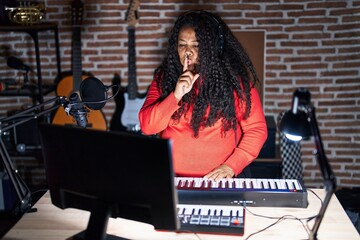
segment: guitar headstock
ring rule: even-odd
[[[84,5],[82,1],[80,0],[73,0],[72,3],[71,8],[72,25],[75,26],[81,25],[83,20],[83,14],[84,10],[83,5]]]
[[[129,27],[134,27],[137,23],[139,18],[138,15],[138,9],[140,5],[140,0],[131,0],[125,16],[125,20],[127,21]]]

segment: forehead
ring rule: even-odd
[[[181,28],[178,36],[178,39],[181,40],[189,39],[197,41],[196,40],[196,34],[194,28],[189,26],[185,26]]]

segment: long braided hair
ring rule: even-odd
[[[198,55],[198,64],[197,69],[200,75],[198,80],[199,91],[196,95],[194,88],[187,94],[182,97],[181,106],[171,117],[175,120],[179,120],[181,116],[188,111],[190,105],[194,105],[190,124],[196,138],[199,134],[199,130],[205,127],[212,126],[217,120],[221,119],[224,132],[232,129],[236,132],[237,123],[234,93],[246,106],[243,116],[244,120],[248,117],[251,109],[250,90],[259,81],[253,65],[248,55],[242,46],[234,36],[226,24],[216,15],[200,10],[191,10],[179,16],[171,32],[168,42],[167,54],[160,66],[154,72],[157,83],[163,98],[169,95],[175,88],[178,78],[183,73],[183,68],[180,61],[177,49],[178,45],[178,37],[180,30],[184,27],[191,27],[194,29],[199,46]],[[206,112],[209,107],[209,115],[206,117]]]

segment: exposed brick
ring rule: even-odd
[[[294,24],[294,20],[292,19],[276,18],[278,19],[259,19],[255,21],[260,25],[275,24],[277,25],[281,24],[285,25]]]
[[[343,55],[331,56],[325,57],[325,61],[345,61],[356,60],[360,60],[360,54],[349,54],[347,55]]]
[[[307,4],[307,8],[324,8],[328,9],[335,8],[346,8],[346,2],[337,1],[339,2],[333,1],[335,2],[329,1],[323,1],[325,2],[321,2],[311,3],[311,2]]]
[[[266,6],[266,10],[270,11],[273,10],[285,10],[283,11],[290,10],[303,10],[304,8],[305,7],[301,4],[278,4],[276,5],[270,5]]]
[[[324,26],[322,25],[315,25],[307,26],[301,25],[303,26],[297,26],[285,27],[285,32],[296,32],[313,31],[322,31],[324,30]]]
[[[353,75],[357,75],[358,73],[357,71],[353,71],[349,70],[350,71],[343,70],[345,71],[333,71],[321,72],[321,76],[340,76]]]
[[[359,186],[359,175],[360,155],[358,143],[360,139],[360,98],[359,93],[360,83],[359,56],[360,48],[359,1],[350,1],[254,0],[219,0],[201,1],[189,0],[185,1],[175,0],[142,0],[139,11],[139,20],[136,26],[136,61],[139,91],[145,91],[152,78],[153,71],[159,64],[166,51],[167,37],[174,21],[182,10],[200,8],[218,12],[233,31],[247,29],[255,30],[260,29],[266,31],[266,44],[264,90],[264,112],[277,117],[279,112],[291,108],[292,94],[297,87],[306,87],[311,91],[319,125],[327,155],[337,177],[337,183],[341,186]],[[127,84],[128,65],[127,61],[128,41],[127,23],[125,17],[129,2],[116,0],[104,1],[90,0],[85,2],[85,16],[82,26],[82,43],[83,68],[101,78],[106,85],[110,83],[115,72],[120,73],[123,86]],[[65,1],[45,0],[47,8],[46,15],[47,21],[58,23],[60,40],[61,66],[63,71],[71,69],[71,34],[70,3]],[[29,35],[24,33],[12,33],[0,32],[0,59],[13,54],[35,67],[33,43]],[[43,81],[52,83],[57,75],[53,36],[50,32],[41,32],[39,36]],[[302,141],[304,172],[304,179],[306,186],[323,187],[323,180],[313,152],[315,148],[313,138],[308,141]],[[31,100],[26,97],[11,98],[1,96],[0,101],[0,114],[5,115],[9,110],[18,109],[24,104],[31,104]],[[1,78],[8,77],[22,78],[22,74],[8,68],[5,61],[0,61]],[[115,104],[110,100],[103,109],[107,120],[110,121]],[[42,172],[34,168],[34,177],[31,181],[41,181],[38,177]],[[55,97],[53,92],[44,98],[49,99]]]
[[[246,17],[251,18],[281,18],[283,16],[282,12],[249,12],[245,14]]]
[[[299,34],[293,34],[292,39],[327,39],[331,37],[331,35],[327,33],[301,33]]]
[[[338,21],[337,18],[329,18],[323,17],[321,18],[302,18],[298,20],[299,24],[313,24],[313,23],[317,24],[321,23],[325,24],[336,23]]]
[[[347,23],[345,22],[359,22],[360,20],[360,16],[345,16],[342,18],[343,22]]]
[[[287,12],[287,15],[290,17],[294,17],[299,18],[297,17],[312,16],[323,16],[327,13],[326,12],[323,8],[322,10],[307,10],[301,11]]]
[[[353,30],[358,29],[360,28],[358,24],[338,24],[334,25],[331,25],[326,28],[330,31],[338,31]]]
[[[282,47],[314,47],[318,46],[318,43],[315,41],[289,41],[285,42],[282,42],[280,43]]]

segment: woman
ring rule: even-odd
[[[161,138],[172,139],[174,170],[177,176],[203,177],[215,180],[234,177],[241,173],[258,155],[267,137],[267,128],[261,103],[255,85],[258,80],[255,70],[248,56],[242,46],[233,35],[227,25],[217,16],[205,11],[193,10],[180,15],[173,28],[168,43],[167,55],[160,66],[154,71],[154,79],[150,86],[147,97],[139,113],[139,120],[143,134],[158,134]]]

